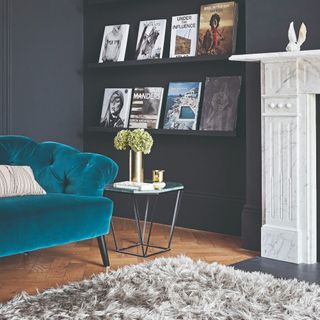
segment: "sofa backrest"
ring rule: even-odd
[[[88,153],[83,153],[69,146],[54,142],[46,142],[38,143],[24,136],[0,136],[0,164],[15,165],[26,165],[31,167],[38,182],[48,193],[60,193],[75,194],[93,196],[102,196],[105,185],[113,182],[118,172],[118,166],[114,161],[107,157],[98,154]]]

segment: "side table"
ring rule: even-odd
[[[112,193],[120,193],[129,196],[133,204],[133,210],[136,227],[138,235],[138,240],[139,242],[129,246],[121,248],[118,247],[117,241],[113,224],[111,221],[111,225],[113,237],[115,245],[115,252],[124,253],[135,256],[142,257],[147,257],[169,251],[170,249],[177,217],[179,212],[184,187],[181,183],[171,182],[166,182],[166,186],[161,190],[143,191],[118,188],[114,188],[112,184],[105,187],[105,192]],[[153,220],[158,200],[161,194],[162,194],[171,192],[175,192],[176,196],[168,242],[168,246],[164,247],[158,245],[150,244],[150,240],[153,226]],[[142,215],[139,209],[138,202],[138,197],[142,196],[146,197],[146,202],[143,219],[144,221],[142,229],[140,224]],[[136,247],[141,247],[141,254],[128,252],[128,250]],[[146,232],[148,220],[148,216],[150,218],[149,222],[150,224],[147,236],[147,240],[145,241]],[[149,248],[153,248],[160,249],[156,252],[148,253]],[[151,210],[150,207],[151,197],[155,198]]]

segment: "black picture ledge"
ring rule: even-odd
[[[137,0],[87,0],[87,5],[98,5],[107,4],[123,2],[128,1],[139,1]]]
[[[127,67],[132,67],[156,65],[168,65],[172,64],[191,63],[211,62],[218,61],[228,61],[229,65],[231,63],[238,63],[236,62],[231,62],[227,60],[230,56],[228,55],[219,55],[215,56],[199,56],[193,57],[171,58],[154,59],[142,60],[129,60],[121,62],[96,63],[89,63],[87,68],[104,69],[108,68]]]
[[[168,135],[195,136],[204,136],[229,137],[235,137],[237,136],[236,132],[211,131],[197,130],[180,130],[158,129],[149,129],[145,131],[147,131],[152,134],[155,135]],[[116,133],[122,129],[113,128],[97,127],[91,127],[87,128],[86,132],[91,133]]]

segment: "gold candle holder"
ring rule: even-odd
[[[165,170],[154,170],[152,171],[153,177],[153,182],[156,183],[160,183],[164,182],[164,174]]]

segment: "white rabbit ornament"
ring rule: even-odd
[[[288,33],[289,43],[286,48],[286,51],[291,52],[300,51],[300,49],[301,45],[305,42],[307,33],[307,29],[304,23],[302,23],[300,27],[298,41],[297,38],[296,33],[294,27],[294,22],[291,22],[289,28]]]

